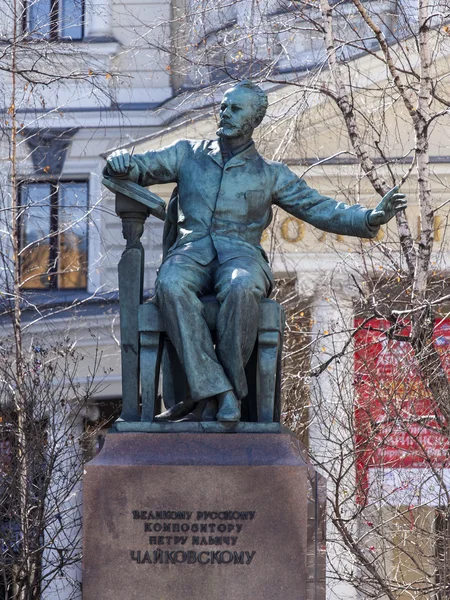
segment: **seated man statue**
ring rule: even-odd
[[[177,236],[159,270],[155,286],[156,302],[160,308],[167,333],[184,368],[191,396],[160,415],[158,420],[199,419],[207,399],[217,398],[219,407],[216,417],[220,422],[236,422],[240,420],[240,402],[247,394],[245,367],[252,353],[257,335],[260,299],[269,296],[273,283],[273,276],[260,243],[262,234],[272,217],[271,205],[275,204],[294,216],[327,232],[369,238],[376,237],[380,226],[406,207],[405,196],[394,187],[372,211],[359,205],[349,206],[320,194],[283,164],[264,159],[258,152],[252,139],[253,130],[263,121],[268,103],[265,91],[248,81],[241,81],[226,91],[221,104],[218,140],[206,141],[180,140],[160,150],[133,156],[121,149],[107,158],[106,175],[125,178],[144,186],[172,182],[178,185],[178,213]],[[198,296],[215,292],[220,306],[217,321],[217,336],[215,346],[203,314],[203,305]]]

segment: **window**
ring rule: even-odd
[[[25,23],[24,29],[35,39],[46,39],[81,40],[83,37],[84,21],[84,0],[29,0],[27,4]]]
[[[88,182],[36,182],[34,183],[23,183],[20,187],[20,208],[21,271],[20,276],[22,289],[46,290],[53,289],[87,289],[87,261],[88,225],[87,221],[88,199]]]

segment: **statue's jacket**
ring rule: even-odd
[[[220,263],[236,257],[248,257],[258,261],[272,282],[272,277],[265,253],[260,244],[263,231],[271,221],[273,203],[294,216],[327,232],[369,238],[376,237],[379,228],[370,226],[367,218],[370,211],[359,205],[350,206],[325,196],[310,187],[284,164],[265,159],[257,151],[253,143],[240,153],[234,156],[224,165],[218,140],[208,141],[180,140],[165,148],[132,156],[133,167],[127,177],[143,186],[173,182],[177,184],[177,228],[175,241],[168,251],[166,258],[176,254],[186,254],[200,264],[206,265],[217,256]]]

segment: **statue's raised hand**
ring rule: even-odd
[[[407,202],[405,199],[405,194],[399,193],[398,194],[399,186],[395,186],[385,195],[375,209],[372,210],[368,217],[368,221],[371,226],[379,226],[387,223],[394,217],[397,212],[404,210],[407,206]]]
[[[121,176],[126,175],[129,173],[133,165],[132,160],[130,153],[126,150],[117,150],[107,157],[108,172],[112,175]]]

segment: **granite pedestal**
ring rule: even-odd
[[[86,466],[84,482],[84,529],[83,600],[238,600],[323,600],[324,574],[323,504],[317,494],[323,482],[305,460],[301,445],[291,433],[284,430],[280,433],[118,433],[108,435],[103,451]]]

